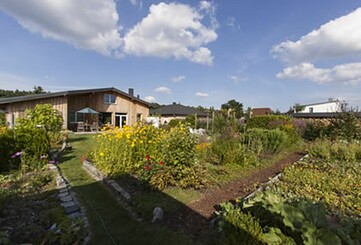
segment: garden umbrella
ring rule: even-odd
[[[100,114],[100,113],[96,111],[91,108],[87,107],[84,108],[80,110],[76,111],[75,116],[76,122],[77,120],[77,115],[78,113],[89,114]]]
[[[84,108],[80,110],[76,111],[76,113],[92,114],[100,114],[100,113],[88,107],[87,107],[85,108]]]

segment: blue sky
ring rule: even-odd
[[[0,89],[31,90],[34,85],[38,85],[49,91],[112,87],[127,91],[130,87],[145,100],[162,104],[177,102],[187,105],[218,108],[232,98],[243,103],[244,107],[268,107],[285,111],[296,103],[306,104],[326,101],[330,97],[346,100],[350,105],[361,107],[361,1],[351,0],[281,0],[179,1],[111,0],[64,0],[60,1],[40,0],[0,0]]]

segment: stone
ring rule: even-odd
[[[80,211],[80,207],[77,205],[72,205],[74,206],[69,206],[65,208],[65,213],[68,214],[69,214]]]
[[[163,220],[164,213],[162,209],[163,208],[157,207],[153,210],[153,216],[152,223],[159,222]]]
[[[81,212],[77,211],[72,213],[71,213],[67,215],[70,219],[82,218],[83,216],[83,214]]]
[[[71,201],[73,201],[73,199],[71,195],[63,195],[65,196],[61,196],[60,199],[61,201],[65,203]]]

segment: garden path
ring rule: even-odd
[[[267,182],[271,178],[282,172],[285,167],[295,162],[304,156],[304,153],[296,152],[288,155],[273,165],[255,172],[254,173],[227,183],[219,188],[216,189],[206,190],[202,199],[190,204],[185,208],[179,212],[172,215],[172,216],[168,223],[173,228],[184,230],[189,234],[196,236],[209,228],[209,222],[213,217],[214,212],[218,209],[220,203],[228,201],[233,201],[237,198],[244,197],[251,193],[256,185]],[[191,215],[195,212],[201,215],[199,216]]]

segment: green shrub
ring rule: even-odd
[[[247,244],[251,245],[256,244],[262,244],[262,228],[259,223],[257,219],[250,214],[241,212],[240,208],[236,207],[230,203],[222,203],[221,206],[221,210],[222,218],[219,224],[219,227],[222,232],[222,236],[221,240],[223,244]]]
[[[299,141],[304,133],[306,128],[306,123],[301,120],[297,120],[287,116],[277,115],[269,115],[265,116],[257,116],[250,118],[246,125],[247,129],[252,129],[256,128],[261,129],[267,129],[271,130],[274,129],[278,129],[282,131],[287,133],[290,143],[295,143]]]
[[[1,144],[0,151],[0,173],[8,171],[13,169],[17,169],[20,163],[19,159],[12,159],[11,157],[16,151],[16,143],[13,130],[8,129],[5,127],[1,128],[0,126],[0,146]]]
[[[175,127],[181,124],[185,124],[186,123],[185,120],[181,119],[173,119],[169,121],[168,126],[172,128],[173,127]]]
[[[330,136],[332,132],[327,120],[313,120],[311,121],[307,121],[306,124],[306,128],[303,136],[305,140],[313,141],[317,139],[318,138],[328,137]]]
[[[263,151],[275,153],[280,151],[285,148],[289,146],[289,138],[287,134],[287,133],[278,129],[269,130],[265,129],[254,128],[247,131],[244,137],[245,137],[245,144],[246,144],[254,151],[260,153]]]
[[[316,139],[315,142],[308,144],[307,150],[310,156],[317,159],[321,159],[327,161],[333,160],[337,160],[343,162],[347,162],[351,163],[357,160],[361,160],[361,144],[356,142],[352,142],[340,141],[332,142],[331,140],[324,138],[320,139]]]
[[[330,129],[332,133],[331,136],[332,139],[341,139],[346,140],[350,142],[354,140],[361,140],[361,123],[360,125],[361,120],[358,111],[352,109],[348,111],[346,110],[339,113],[338,114],[337,118],[331,120]]]
[[[308,145],[307,150],[308,153],[310,157],[323,160],[328,161],[331,159],[331,151],[330,151],[332,143],[331,141],[324,138],[317,138],[314,142]]]

